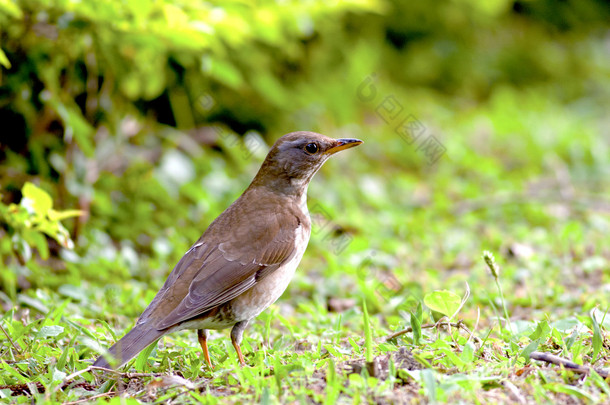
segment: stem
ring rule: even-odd
[[[503,293],[503,291],[500,284],[497,277],[496,279],[495,277],[495,282],[499,292],[502,304],[504,314],[508,328],[511,334],[513,333],[512,325],[511,324],[506,305]]]

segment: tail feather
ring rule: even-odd
[[[108,368],[118,368],[133,358],[144,349],[164,335],[167,331],[160,331],[147,325],[135,326],[131,331],[112,346],[108,351],[108,353],[101,356],[94,362],[93,366]]]

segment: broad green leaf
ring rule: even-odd
[[[521,357],[525,358],[526,363],[530,363],[530,353],[536,350],[538,347],[540,340],[534,340],[519,354],[518,358]]]
[[[31,307],[44,314],[48,313],[49,311],[48,307],[38,299],[29,296],[24,294],[19,294],[17,297],[17,302],[26,306],[27,306]]]
[[[22,18],[23,14],[22,10],[18,6],[15,1],[9,0],[0,0],[0,13],[3,13],[8,15],[14,18],[18,19]]]
[[[52,367],[52,381],[55,382],[60,382],[64,380],[66,378],[67,374],[64,372],[59,370],[55,367]]]
[[[170,3],[164,3],[162,6],[163,10],[167,23],[168,28],[172,29],[177,28],[188,26],[189,22],[189,16],[180,8]]]
[[[53,337],[57,336],[63,332],[64,331],[64,327],[57,325],[52,325],[50,326],[43,326],[37,334],[36,336],[39,338]]]
[[[550,325],[549,327],[547,320],[542,320],[544,321],[539,322],[536,328],[536,330],[528,337],[532,340],[540,339],[541,340],[545,340],[548,335],[550,331]]]
[[[87,293],[82,287],[74,285],[68,284],[64,284],[59,287],[58,290],[59,293],[76,301],[85,301],[87,298]]]
[[[49,194],[44,190],[29,182],[26,182],[22,189],[22,193],[23,197],[20,204],[24,207],[31,213],[43,216],[47,214],[52,207],[52,200]]]
[[[470,342],[468,342],[468,343],[464,345],[462,353],[461,353],[460,358],[465,364],[472,363],[474,360],[474,355],[475,349],[474,345]]]
[[[49,258],[49,250],[47,241],[43,234],[37,230],[33,229],[23,229],[22,235],[25,241],[31,246],[36,247],[41,258],[45,260]]]
[[[439,290],[431,292],[425,295],[424,300],[425,305],[431,309],[449,317],[453,315],[458,309],[460,307],[461,301],[460,297],[456,294],[450,291],[446,290]]]
[[[63,247],[70,249],[74,248],[74,244],[70,237],[68,232],[63,226],[60,222],[43,221],[38,225],[37,229],[46,234],[54,239]]]

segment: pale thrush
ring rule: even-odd
[[[119,367],[134,357],[146,347],[168,333],[184,329],[197,329],[199,341],[207,364],[212,367],[207,346],[208,329],[218,330],[232,327],[231,338],[241,364],[246,365],[239,345],[247,324],[280,297],[287,287],[303,255],[309,241],[311,224],[306,201],[307,188],[311,179],[329,157],[339,151],[362,144],[359,139],[333,139],[313,132],[295,132],[283,136],[272,147],[253,181],[240,197],[212,222],[203,235],[191,247],[173,269],[165,283],[146,310],[142,314],[132,330],[95,361],[94,367]]]

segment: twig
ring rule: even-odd
[[[472,332],[469,337],[467,341],[467,343],[471,341],[470,340],[474,338],[474,331],[475,333],[477,329],[479,324],[480,316],[480,309],[481,308],[477,307],[477,318]]]
[[[526,404],[526,401],[522,394],[520,393],[518,388],[508,380],[504,380],[503,382],[502,380],[502,385],[508,389],[516,401],[520,404]]]
[[[18,348],[12,339],[0,323],[0,328],[10,342],[13,347],[18,353],[18,354],[22,354],[20,348]]]
[[[7,389],[11,390],[13,396],[26,395],[32,395],[35,393],[42,393],[47,391],[41,382],[28,382],[26,383],[15,384],[9,385],[1,385],[0,389]],[[61,383],[61,389],[64,389],[68,387],[72,384],[77,387],[80,387],[88,391],[92,391],[95,389],[90,383],[84,382],[77,383],[72,382],[72,383]]]
[[[449,319],[450,320],[454,319],[461,310],[465,304],[468,299],[470,295],[470,288],[468,283],[466,281],[466,291],[464,296],[461,301],[459,306],[455,312],[453,313]]]
[[[605,379],[610,376],[610,371],[602,369],[595,369],[587,366],[583,366],[555,355],[543,352],[534,351],[530,353],[530,358],[532,359],[546,362],[561,366],[580,374],[584,374],[588,375],[592,369]]]
[[[84,369],[73,373],[64,378],[61,383],[54,387],[54,389],[50,392],[46,391],[47,397],[61,389],[64,390],[72,384],[76,384],[77,386],[81,386],[87,390],[93,390],[93,386],[86,382],[76,383],[73,380],[80,375],[95,370],[111,373],[123,378],[132,379],[146,377],[163,377],[167,374],[157,373],[126,373],[101,367],[89,366]],[[45,387],[39,382],[32,383],[8,385],[1,385],[0,389],[9,389],[16,395],[32,394],[33,389],[38,392],[45,392]],[[110,392],[94,396],[68,403],[69,404],[76,404],[89,401],[96,398],[112,395],[116,395],[119,391],[115,392]]]
[[[165,375],[162,373],[128,373],[120,372],[116,370],[101,367],[93,366],[89,366],[86,370],[96,370],[115,374],[125,378],[134,379],[132,378],[151,377],[159,377]],[[84,372],[84,370],[81,371]]]
[[[89,366],[84,369],[77,372],[71,374],[64,378],[61,384],[59,384],[53,389],[53,393],[54,393],[71,383],[73,379],[81,374],[88,372],[91,370],[92,366]]]
[[[470,288],[468,282],[466,282],[466,291],[464,296],[461,301],[459,306],[455,312],[449,317],[447,321],[450,321],[454,319],[464,306],[470,295]],[[453,332],[452,334],[450,323],[448,326],[449,331],[449,335],[451,336],[453,341],[455,342],[455,339],[453,337]],[[443,320],[443,318],[442,318],[437,321],[437,325],[441,324]],[[473,336],[471,332],[469,339]]]
[[[422,325],[420,329],[428,329],[440,326],[456,327],[463,330],[471,336],[472,336],[476,343],[480,343],[481,341],[478,337],[474,336],[470,330],[466,327],[462,320],[454,323],[450,322],[438,322],[438,323]],[[412,326],[402,330],[381,338],[381,342],[386,342],[404,334],[412,332]]]
[[[108,392],[99,394],[89,397],[78,400],[77,401],[69,402],[64,403],[63,405],[74,405],[82,403],[91,401],[95,399],[111,396],[115,396],[119,393],[116,391],[110,391],[112,392]]]

